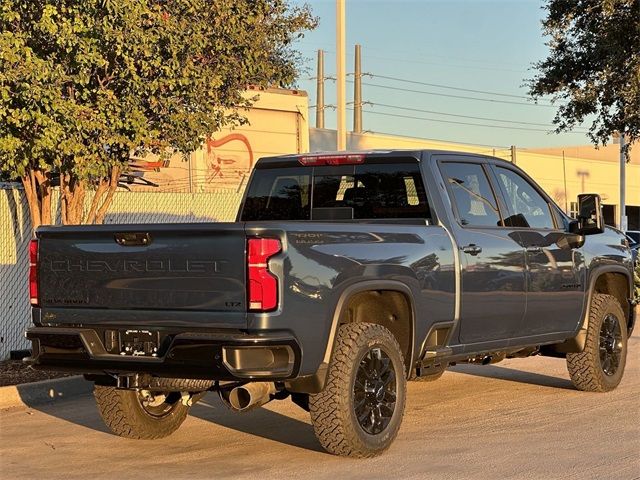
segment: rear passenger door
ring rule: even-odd
[[[527,308],[519,336],[525,336],[549,333],[573,331],[577,325],[582,313],[584,285],[580,278],[579,267],[582,262],[582,256],[579,250],[571,247],[577,243],[570,238],[576,236],[565,231],[553,209],[551,203],[541,191],[518,171],[508,165],[492,165],[496,182],[505,202],[508,212],[505,223],[515,229],[526,252]]]
[[[445,161],[446,155],[438,164],[447,188],[455,218],[452,223],[453,233],[460,251],[462,274],[459,341],[466,344],[510,339],[519,331],[525,311],[526,298],[524,264],[524,251],[512,229],[504,227],[497,199],[489,180],[486,161],[472,157]]]

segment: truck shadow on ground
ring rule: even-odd
[[[277,442],[317,452],[326,453],[322,448],[316,438],[311,424],[265,408],[257,408],[245,413],[235,413],[226,408],[214,393],[209,393],[204,399],[199,402],[191,409],[190,416],[213,423],[220,426]]]
[[[216,425],[273,441],[316,452],[325,453],[314,435],[313,427],[308,423],[265,408],[258,408],[245,413],[236,413],[229,411],[213,393],[209,393],[206,397],[191,408],[189,415]],[[100,417],[92,395],[86,394],[72,399],[46,404],[39,403],[27,406],[32,409],[53,417],[93,430],[113,435]],[[91,405],[90,409],[85,407]]]
[[[72,399],[46,404],[39,403],[31,405],[27,402],[25,402],[29,408],[36,410],[50,416],[90,429],[104,433],[112,434],[104,423],[97,410],[93,396],[89,394],[85,394]],[[91,405],[91,408],[85,408],[85,405]]]
[[[316,438],[311,424],[296,418],[262,407],[243,413],[233,413],[224,406],[215,393],[209,393],[191,409],[190,416],[233,430],[269,440],[312,451],[325,453]],[[457,365],[448,369],[451,374],[460,374],[501,380],[564,390],[576,390],[569,379],[492,365]],[[87,394],[50,404],[41,404],[28,405],[32,408],[46,414],[96,431],[112,434],[101,419],[92,396]],[[89,403],[93,406],[88,409],[80,406]],[[441,386],[446,383],[446,377],[438,382]]]
[[[502,380],[559,389],[572,390],[576,390],[571,381],[567,379],[531,372],[510,368],[501,367],[493,365],[457,365],[449,369],[451,372],[474,376],[497,379]]]

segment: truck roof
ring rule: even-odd
[[[435,155],[460,155],[489,159],[507,163],[508,161],[489,155],[459,151],[431,149],[371,149],[369,150],[326,151],[281,155],[261,158],[256,165],[271,166],[275,166],[274,164],[284,164],[296,162],[302,157],[343,156],[362,155],[380,158],[388,157],[390,162],[396,161],[401,162],[401,158],[396,157],[415,157],[417,160],[428,159]]]

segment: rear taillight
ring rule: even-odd
[[[38,240],[34,239],[30,241],[29,248],[29,256],[30,260],[29,273],[29,285],[30,301],[31,305],[36,306],[38,305],[38,275],[37,271],[38,255]]]
[[[250,238],[247,243],[248,283],[249,311],[254,311],[263,312],[273,310],[278,306],[278,280],[273,274],[269,272],[268,259],[281,251],[281,244],[278,239],[266,238]]]

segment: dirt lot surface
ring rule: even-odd
[[[91,397],[79,398],[44,407],[11,409],[0,413],[0,478],[34,478],[205,479],[381,479],[627,479],[640,478],[640,338],[637,332],[629,343],[630,351],[625,379],[617,390],[606,395],[577,392],[569,381],[564,360],[547,358],[517,359],[490,366],[457,366],[434,383],[411,383],[403,427],[394,445],[383,456],[369,460],[353,460],[334,457],[323,452],[315,439],[308,415],[289,401],[273,402],[258,410],[241,415],[229,413],[212,393],[192,409],[192,415],[175,435],[159,441],[130,441],[110,434],[103,425]]]
[[[39,371],[33,369],[21,361],[23,360],[7,360],[3,361],[0,361],[0,386],[17,385],[24,383],[34,382],[43,380],[68,376],[73,374],[57,372]]]

